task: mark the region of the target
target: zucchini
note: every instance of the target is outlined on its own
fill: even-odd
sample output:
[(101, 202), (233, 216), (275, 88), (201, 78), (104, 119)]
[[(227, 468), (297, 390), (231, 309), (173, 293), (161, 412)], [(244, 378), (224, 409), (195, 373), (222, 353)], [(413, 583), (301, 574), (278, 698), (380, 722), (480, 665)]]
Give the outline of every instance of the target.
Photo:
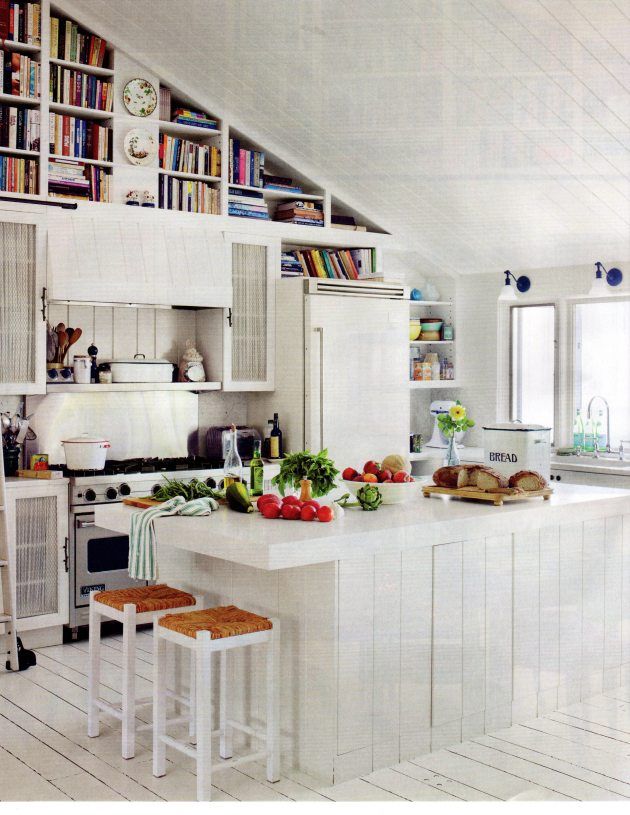
[(227, 502), (230, 508), (236, 511), (244, 513), (254, 512), (254, 508), (251, 502), (247, 487), (242, 482), (236, 482), (227, 487), (225, 494)]

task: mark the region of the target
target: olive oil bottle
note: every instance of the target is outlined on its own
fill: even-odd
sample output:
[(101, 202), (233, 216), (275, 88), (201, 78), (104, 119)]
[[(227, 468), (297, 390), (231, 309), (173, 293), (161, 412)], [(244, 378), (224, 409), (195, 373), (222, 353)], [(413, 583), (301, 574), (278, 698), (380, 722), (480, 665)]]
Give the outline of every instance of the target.
[(253, 448), (253, 457), (250, 463), (250, 493), (254, 496), (259, 496), (263, 494), (264, 468), (263, 461), (261, 457), (261, 444), (260, 440), (255, 440)]

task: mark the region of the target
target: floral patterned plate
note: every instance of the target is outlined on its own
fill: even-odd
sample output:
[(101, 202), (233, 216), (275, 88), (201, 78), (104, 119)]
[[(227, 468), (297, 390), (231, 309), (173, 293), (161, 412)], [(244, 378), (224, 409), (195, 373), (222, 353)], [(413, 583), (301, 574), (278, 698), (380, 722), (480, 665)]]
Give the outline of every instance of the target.
[(147, 130), (139, 128), (135, 128), (127, 132), (124, 141), (124, 151), (128, 159), (132, 164), (139, 165), (147, 165), (152, 163), (157, 151), (157, 146), (155, 138)]
[(126, 108), (131, 115), (139, 117), (146, 117), (152, 114), (156, 108), (158, 99), (155, 87), (147, 80), (140, 78), (134, 78), (125, 85), (123, 93), (123, 101)]

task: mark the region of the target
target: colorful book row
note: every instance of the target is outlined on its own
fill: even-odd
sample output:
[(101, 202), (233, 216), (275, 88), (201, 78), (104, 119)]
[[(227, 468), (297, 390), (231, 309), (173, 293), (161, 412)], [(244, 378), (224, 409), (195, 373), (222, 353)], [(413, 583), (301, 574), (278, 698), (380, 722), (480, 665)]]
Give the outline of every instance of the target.
[(52, 102), (111, 112), (113, 104), (113, 83), (102, 80), (95, 76), (79, 71), (69, 69), (53, 64), (50, 68), (50, 98)]
[(200, 145), (190, 141), (172, 137), (161, 132), (159, 139), (159, 160), (161, 169), (212, 176), (219, 176), (221, 172), (221, 150), (215, 146)]
[(373, 276), (375, 269), (375, 255), (372, 249), (345, 250), (341, 249), (305, 249), (284, 253), (282, 262), (287, 272), (297, 268), (294, 262), (290, 258), (297, 260), (301, 267), (303, 276), (308, 277), (355, 280), (361, 278)]
[(99, 67), (103, 66), (107, 42), (103, 39), (90, 34), (68, 19), (51, 16), (50, 23), (50, 58), (82, 63), (91, 66)]
[(36, 161), (31, 159), (16, 158), (9, 156), (0, 156), (0, 190), (6, 192), (37, 194), (38, 190), (38, 165)]
[(15, 149), (40, 151), (40, 111), (26, 108), (0, 105), (0, 145)]
[(179, 179), (175, 177), (161, 175), (159, 179), (159, 190), (158, 203), (159, 207), (165, 209), (208, 214), (220, 214), (220, 195), (219, 190), (204, 182)]
[(229, 139), (229, 183), (238, 184), (248, 186), (259, 187), (263, 187), (263, 180), (265, 161), (265, 156), (264, 152), (249, 150), (241, 148), (239, 140), (235, 139)]
[(41, 45), (41, 8), (38, 3), (12, 2), (5, 0), (0, 0), (0, 39), (14, 41), (34, 45)]
[(40, 63), (16, 52), (0, 52), (3, 68), (0, 80), (0, 92), (16, 96), (36, 98), (40, 96)]
[(111, 130), (94, 122), (74, 117), (51, 113), (49, 117), (50, 143), (50, 152), (55, 155), (106, 161), (111, 161)]

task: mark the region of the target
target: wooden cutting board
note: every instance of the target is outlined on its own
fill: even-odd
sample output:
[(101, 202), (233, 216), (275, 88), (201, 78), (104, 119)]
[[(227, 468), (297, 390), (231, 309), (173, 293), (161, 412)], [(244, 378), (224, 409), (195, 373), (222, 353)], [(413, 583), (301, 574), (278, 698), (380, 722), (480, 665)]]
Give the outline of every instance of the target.
[(505, 502), (511, 502), (527, 500), (531, 498), (542, 497), (546, 502), (554, 492), (551, 488), (547, 488), (540, 490), (521, 493), (512, 493), (507, 490), (503, 492), (486, 492), (473, 488), (446, 488), (433, 485), (423, 487), (423, 494), (426, 498), (432, 495), (447, 495), (459, 498), (468, 499), (491, 503), (496, 506), (500, 506)]
[(163, 503), (152, 498), (147, 497), (147, 498), (140, 497), (138, 498), (123, 498), (123, 504), (134, 507), (143, 509), (147, 509), (151, 507), (157, 506)]

